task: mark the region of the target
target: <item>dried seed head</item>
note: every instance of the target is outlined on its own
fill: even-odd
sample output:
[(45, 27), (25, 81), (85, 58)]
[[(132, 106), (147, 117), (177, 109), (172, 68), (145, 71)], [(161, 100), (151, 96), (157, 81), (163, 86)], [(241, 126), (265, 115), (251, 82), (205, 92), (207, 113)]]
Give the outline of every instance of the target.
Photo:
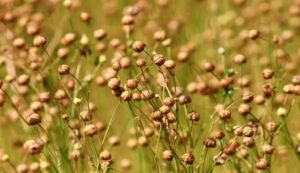
[(164, 64), (165, 62), (165, 57), (161, 54), (157, 54), (153, 56), (153, 60), (156, 65), (160, 66)]
[(248, 115), (251, 111), (251, 107), (247, 104), (241, 103), (243, 104), (240, 104), (239, 108), (238, 106), (238, 111), (241, 115), (245, 116)]
[(242, 98), (244, 102), (248, 103), (252, 101), (254, 98), (254, 97), (253, 93), (249, 91), (244, 91), (246, 92), (243, 92)]
[(37, 139), (35, 140), (31, 139), (31, 140), (26, 141), (23, 146), (24, 149), (26, 153), (33, 155), (41, 153), (41, 152), (43, 148), (43, 141), (42, 143), (41, 139)]
[(84, 134), (88, 136), (92, 137), (98, 133), (98, 127), (97, 129), (96, 125), (90, 124), (88, 126), (87, 124), (84, 128)]
[(17, 169), (17, 172), (20, 173), (28, 173), (29, 172), (29, 168), (28, 165), (24, 164), (19, 164), (16, 169)]
[(264, 170), (268, 168), (269, 167), (269, 163), (268, 160), (267, 160), (263, 158), (258, 160), (257, 160), (255, 164), (257, 169)]
[(36, 36), (33, 41), (33, 45), (37, 47), (41, 47), (45, 46), (46, 42), (46, 39), (44, 37), (40, 36)]
[(66, 59), (68, 57), (69, 53), (69, 49), (67, 48), (59, 48), (57, 52), (57, 56), (62, 59)]
[(43, 102), (44, 103), (48, 103), (50, 101), (51, 97), (51, 93), (47, 91), (43, 92), (42, 91), (39, 95), (39, 101)]
[(19, 76), (16, 81), (18, 85), (27, 85), (29, 82), (30, 78), (27, 74), (23, 74)]
[(162, 114), (166, 114), (170, 112), (171, 110), (171, 108), (170, 107), (166, 105), (162, 105), (159, 109), (161, 113), (162, 111)]
[(163, 117), (163, 114), (159, 111), (155, 111), (151, 113), (151, 118), (156, 121), (161, 121)]
[(183, 154), (181, 157), (181, 159), (185, 164), (192, 165), (194, 161), (194, 155), (190, 153), (185, 153), (187, 154)]
[(233, 59), (234, 63), (239, 64), (239, 65), (242, 64), (246, 63), (246, 57), (245, 56), (241, 54), (236, 54), (238, 55), (235, 55)]
[(147, 146), (148, 145), (147, 138), (144, 136), (140, 136), (138, 139), (138, 144), (141, 146)]
[(99, 40), (99, 41), (104, 39), (107, 35), (107, 33), (102, 29), (99, 29), (95, 30), (93, 34), (96, 39)]
[(223, 109), (219, 111), (218, 112), (219, 117), (223, 120), (226, 120), (231, 118), (231, 112), (230, 111), (226, 109)]
[(253, 148), (255, 146), (255, 142), (253, 138), (249, 137), (244, 137), (243, 140), (243, 144), (249, 148)]
[(164, 152), (163, 150), (162, 157), (164, 160), (172, 161), (172, 160), (174, 156), (172, 151), (170, 150), (165, 150)]
[(141, 41), (135, 41), (132, 46), (133, 50), (140, 53), (141, 52), (143, 51), (146, 46), (145, 43), (144, 43)]
[(171, 107), (175, 104), (175, 101), (173, 97), (167, 97), (163, 99), (163, 104), (168, 106)]
[(130, 89), (134, 89), (137, 88), (139, 83), (138, 80), (134, 79), (128, 79), (126, 82), (126, 87)]
[(222, 131), (218, 130), (219, 131), (215, 131), (212, 136), (216, 139), (220, 140), (224, 138), (225, 136), (225, 135)]
[(264, 79), (272, 79), (272, 78), (274, 74), (274, 72), (270, 69), (264, 69), (262, 73)]
[(24, 39), (22, 38), (15, 38), (13, 41), (13, 46), (17, 48), (21, 48), (20, 49), (24, 47), (25, 47), (26, 44)]
[(205, 146), (205, 147), (209, 148), (213, 148), (216, 147), (216, 142), (215, 138), (208, 137), (210, 138), (206, 138), (203, 143)]
[(244, 127), (242, 132), (244, 136), (248, 137), (252, 137), (254, 133), (254, 129), (253, 131), (252, 127), (247, 126), (245, 127)]
[(275, 147), (271, 145), (267, 144), (265, 144), (264, 146), (263, 144), (262, 151), (267, 154), (272, 154), (275, 149)]
[(126, 15), (122, 17), (121, 21), (122, 25), (133, 25), (134, 24), (134, 20), (133, 16), (129, 15)]
[(112, 145), (112, 146), (116, 146), (120, 144), (120, 140), (118, 136), (113, 136), (108, 139), (108, 143)]
[(203, 65), (203, 69), (207, 72), (211, 72), (214, 71), (215, 67), (215, 65), (213, 65), (213, 64), (209, 62), (205, 62)]
[(191, 111), (193, 112), (188, 113), (187, 118), (192, 121), (194, 122), (198, 122), (200, 120), (200, 116), (199, 113), (195, 112), (196, 111)]
[(190, 103), (191, 102), (191, 98), (190, 97), (185, 95), (181, 95), (178, 99), (178, 103), (181, 105)]
[(175, 68), (175, 64), (174, 60), (167, 60), (164, 62), (164, 66), (168, 69), (170, 70)]
[(161, 42), (165, 40), (166, 38), (166, 32), (162, 30), (158, 30), (160, 31), (156, 31), (153, 36), (154, 40), (157, 40), (155, 41)]
[(90, 21), (92, 18), (90, 14), (86, 12), (81, 12), (80, 15), (80, 19), (84, 22), (90, 22)]
[(278, 127), (278, 125), (274, 122), (269, 122), (266, 124), (266, 128), (271, 134), (275, 133)]
[(112, 89), (118, 89), (121, 83), (121, 81), (119, 79), (115, 78), (111, 78), (108, 82), (108, 87)]
[(81, 154), (79, 149), (75, 149), (71, 151), (71, 158), (76, 161), (80, 158)]
[(26, 119), (26, 123), (29, 125), (35, 125), (40, 123), (41, 121), (41, 116), (40, 115), (36, 113), (33, 113), (29, 115)]
[(168, 123), (172, 123), (171, 124), (176, 122), (177, 120), (175, 115), (173, 114), (175, 113), (169, 112), (166, 116)]
[(40, 163), (38, 162), (34, 162), (29, 165), (29, 170), (32, 172), (36, 172), (40, 171)]
[(254, 29), (252, 30), (250, 30), (248, 34), (248, 38), (252, 39), (253, 40), (257, 39), (258, 38), (260, 34), (258, 30)]
[(65, 64), (63, 64), (59, 66), (58, 69), (58, 73), (61, 75), (65, 75), (70, 74), (70, 66)]
[(139, 67), (142, 67), (146, 65), (146, 64), (145, 60), (141, 59), (139, 59), (136, 61), (136, 65)]
[(131, 165), (131, 164), (130, 160), (126, 159), (122, 159), (120, 163), (121, 168), (125, 170), (126, 170), (130, 169)]
[(106, 161), (111, 159), (111, 155), (109, 151), (105, 150), (101, 152), (100, 155), (100, 159)]
[(128, 91), (123, 91), (120, 96), (122, 100), (126, 101), (130, 101), (132, 98), (132, 94)]

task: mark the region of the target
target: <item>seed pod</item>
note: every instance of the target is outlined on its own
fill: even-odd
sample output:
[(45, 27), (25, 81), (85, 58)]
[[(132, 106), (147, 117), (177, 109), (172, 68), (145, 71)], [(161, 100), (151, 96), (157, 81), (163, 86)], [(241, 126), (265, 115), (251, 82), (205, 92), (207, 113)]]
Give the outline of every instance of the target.
[(84, 22), (89, 22), (91, 19), (92, 18), (90, 14), (86, 12), (81, 12), (80, 15), (80, 19)]
[(157, 54), (153, 56), (153, 60), (156, 65), (160, 66), (164, 64), (165, 62), (165, 57), (161, 54)]
[(233, 59), (234, 63), (241, 65), (242, 64), (246, 63), (246, 59), (244, 55), (240, 54), (236, 54), (238, 55), (235, 55)]
[(223, 109), (219, 111), (218, 113), (219, 117), (223, 120), (226, 120), (231, 118), (231, 112), (230, 111), (226, 109)]
[(238, 112), (242, 115), (244, 116), (248, 115), (251, 111), (251, 107), (247, 104), (242, 104), (244, 103), (240, 104), (239, 108), (238, 106)]
[(249, 137), (244, 137), (243, 140), (243, 144), (249, 148), (253, 148), (255, 146), (255, 142), (253, 138)]
[(41, 116), (40, 115), (36, 113), (33, 113), (31, 114), (27, 117), (26, 122), (28, 125), (35, 125), (40, 123), (41, 121)]
[(121, 21), (122, 25), (133, 25), (134, 24), (134, 20), (133, 16), (129, 15), (126, 15), (122, 17)]
[(101, 152), (100, 155), (100, 159), (106, 161), (111, 159), (111, 155), (109, 151), (105, 150)]
[(272, 154), (275, 149), (275, 147), (271, 145), (267, 144), (265, 144), (264, 146), (263, 144), (262, 151), (267, 154)]
[(254, 97), (253, 93), (249, 91), (244, 91), (246, 92), (243, 92), (242, 98), (244, 102), (248, 103), (252, 101), (254, 98)]
[(29, 170), (32, 172), (36, 172), (40, 171), (40, 163), (38, 162), (34, 162), (29, 165)]
[(57, 56), (62, 59), (66, 59), (68, 57), (69, 53), (69, 49), (67, 48), (59, 48), (57, 52)]
[(125, 101), (130, 101), (132, 98), (132, 94), (128, 91), (123, 91), (120, 96), (122, 100), (123, 99)]
[(167, 150), (163, 151), (163, 152), (162, 156), (164, 160), (172, 161), (172, 160), (174, 156), (172, 151), (170, 150)]
[(22, 38), (15, 38), (13, 41), (13, 46), (20, 49), (25, 47), (26, 44), (24, 39)]
[(213, 134), (213, 136), (215, 139), (219, 139), (220, 140), (224, 138), (225, 136), (225, 135), (222, 131), (218, 130), (217, 132), (216, 130)]
[(155, 111), (151, 113), (151, 118), (156, 121), (161, 121), (163, 117), (163, 114), (159, 111)]
[(108, 82), (108, 87), (112, 89), (118, 89), (121, 83), (121, 81), (119, 79), (115, 78), (111, 78)]
[(130, 89), (134, 89), (138, 87), (138, 82), (139, 84), (138, 80), (134, 79), (128, 79), (126, 83), (126, 87)]
[(46, 39), (44, 37), (40, 36), (36, 36), (33, 41), (33, 45), (37, 47), (43, 47), (46, 43)]
[(206, 139), (205, 139), (203, 143), (205, 146), (205, 147), (209, 148), (213, 148), (216, 147), (216, 140), (214, 138), (210, 137)]
[(207, 72), (213, 72), (215, 68), (215, 64), (214, 66), (213, 64), (209, 62), (205, 62), (203, 65), (203, 69)]
[(146, 44), (141, 41), (135, 41), (132, 46), (133, 50), (140, 53), (141, 52), (143, 51), (146, 45), (144, 45)]
[(102, 29), (99, 29), (95, 30), (93, 34), (96, 39), (99, 40), (99, 41), (104, 39), (107, 35), (107, 33)]
[(264, 69), (262, 73), (264, 79), (272, 79), (272, 78), (274, 74), (274, 72), (270, 69)]
[(161, 42), (165, 40), (166, 38), (166, 32), (162, 30), (158, 30), (160, 31), (156, 31), (153, 35), (154, 40), (159, 41), (157, 42)]
[(42, 143), (41, 139), (34, 140), (32, 139), (27, 141), (26, 141), (23, 146), (24, 149), (26, 153), (33, 155), (35, 155), (41, 153), (41, 152), (43, 148), (43, 141)]
[(162, 114), (166, 114), (170, 112), (171, 110), (171, 108), (170, 107), (166, 105), (162, 105), (159, 109)]
[(247, 126), (245, 127), (244, 127), (242, 132), (244, 136), (248, 137), (252, 137), (254, 133), (253, 129), (251, 127)]
[(170, 70), (175, 68), (175, 62), (172, 60), (167, 60), (164, 62), (164, 66), (168, 69)]
[(185, 95), (181, 95), (178, 99), (178, 103), (181, 105), (190, 103), (191, 102), (191, 98), (190, 97)]
[(166, 97), (165, 99), (164, 97), (163, 104), (168, 106), (171, 107), (175, 104), (175, 101), (173, 97)]
[(146, 64), (145, 60), (141, 59), (139, 59), (136, 61), (136, 65), (139, 67), (142, 67), (146, 65)]
[(70, 69), (69, 65), (63, 64), (59, 66), (58, 69), (58, 73), (61, 75), (65, 75), (70, 74)]
[(198, 113), (194, 111), (193, 111), (189, 113), (188, 112), (187, 118), (192, 121), (194, 122), (198, 122), (200, 119), (199, 113)]
[(248, 34), (248, 38), (252, 39), (253, 40), (257, 39), (258, 38), (260, 34), (258, 30), (254, 29), (252, 30), (250, 30)]
[(172, 123), (171, 124), (176, 122), (177, 120), (175, 115), (171, 112), (169, 112), (166, 116), (168, 123)]
[(262, 159), (257, 160), (255, 164), (257, 169), (264, 170), (268, 168), (269, 167), (269, 163), (266, 159), (262, 158)]
[(194, 161), (194, 157), (193, 154), (189, 153), (185, 153), (187, 154), (183, 154), (181, 157), (181, 159), (185, 164), (192, 165)]
[(139, 145), (144, 147), (148, 145), (147, 138), (144, 136), (140, 136), (138, 139), (138, 143)]
[(90, 125), (86, 125), (84, 128), (84, 134), (88, 136), (92, 137), (98, 133), (98, 130), (96, 126), (92, 124), (88, 124)]
[(30, 77), (28, 75), (24, 74), (20, 75), (16, 80), (17, 84), (20, 85), (27, 85), (29, 83), (30, 79)]
[(278, 127), (278, 125), (274, 122), (268, 122), (266, 125), (266, 129), (271, 133), (273, 133), (271, 134), (275, 133)]
[(29, 168), (28, 165), (24, 164), (19, 164), (16, 169), (17, 169), (17, 172), (20, 173), (28, 173), (29, 172)]

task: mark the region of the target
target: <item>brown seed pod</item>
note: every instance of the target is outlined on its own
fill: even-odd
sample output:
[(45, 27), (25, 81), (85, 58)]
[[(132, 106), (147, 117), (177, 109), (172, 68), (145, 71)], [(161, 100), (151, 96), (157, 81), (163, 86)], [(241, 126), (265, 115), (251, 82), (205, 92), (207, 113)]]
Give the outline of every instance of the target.
[(248, 38), (252, 39), (253, 40), (257, 39), (258, 38), (260, 34), (258, 30), (254, 29), (252, 30), (250, 30), (248, 34)]
[(138, 87), (139, 82), (137, 81), (139, 80), (133, 79), (128, 79), (126, 82), (126, 87), (132, 90)]
[(99, 41), (104, 39), (107, 35), (107, 33), (102, 29), (98, 29), (96, 30), (95, 30), (93, 34), (95, 38)]
[(105, 150), (101, 152), (100, 155), (100, 159), (106, 161), (111, 159), (112, 157), (109, 151)]
[(134, 20), (133, 16), (129, 15), (126, 15), (122, 17), (121, 21), (122, 25), (133, 25), (134, 24)]
[(199, 113), (195, 112), (196, 111), (191, 111), (193, 112), (188, 113), (187, 118), (192, 121), (194, 122), (198, 122), (200, 120), (200, 116)]
[(203, 143), (205, 146), (205, 147), (209, 148), (213, 148), (216, 147), (216, 142), (215, 138), (209, 137), (210, 138), (206, 138)]
[(222, 109), (219, 111), (218, 112), (219, 117), (223, 120), (226, 120), (231, 118), (231, 112), (229, 110), (225, 109)]
[(153, 56), (153, 60), (156, 65), (160, 66), (164, 64), (165, 62), (165, 57), (161, 54), (157, 54)]
[(172, 161), (172, 160), (174, 156), (172, 151), (170, 150), (165, 150), (164, 152), (163, 150), (162, 157), (164, 160)]
[(41, 116), (40, 115), (36, 113), (33, 113), (29, 115), (26, 119), (26, 123), (29, 125), (35, 125), (40, 123), (41, 121)]
[(262, 73), (264, 79), (272, 79), (272, 78), (274, 74), (274, 72), (270, 69), (264, 69)]
[(205, 62), (203, 65), (203, 69), (207, 72), (213, 72), (215, 68), (215, 64), (214, 66), (213, 64), (209, 62)]
[(219, 139), (220, 140), (224, 138), (225, 136), (225, 135), (222, 131), (218, 130), (219, 131), (215, 131), (212, 136), (216, 139)]
[(167, 60), (164, 62), (164, 66), (168, 69), (171, 70), (175, 68), (175, 64), (174, 60)]
[(36, 36), (33, 41), (33, 45), (37, 47), (41, 47), (45, 46), (47, 42), (45, 38), (41, 36)]
[(33, 155), (35, 155), (41, 153), (44, 144), (41, 139), (33, 139), (26, 141), (23, 146), (24, 149), (26, 153)]
[(269, 163), (268, 160), (267, 160), (263, 158), (258, 160), (257, 160), (255, 164), (257, 169), (264, 170), (268, 168), (269, 167)]
[(141, 41), (135, 41), (132, 46), (133, 50), (140, 53), (141, 52), (143, 51), (146, 46), (145, 43), (144, 43)]
[(80, 15), (80, 19), (84, 22), (90, 22), (90, 21), (92, 18), (90, 14), (86, 12), (81, 12)]
[(161, 42), (165, 40), (167, 36), (166, 37), (166, 32), (162, 30), (158, 30), (160, 31), (156, 31), (153, 35), (154, 40), (157, 40), (155, 41)]
[(132, 94), (128, 91), (123, 91), (120, 96), (122, 100), (126, 101), (130, 101), (132, 98)]
[(186, 153), (181, 156), (181, 160), (186, 164), (191, 165), (193, 164), (194, 160), (195, 159), (193, 154), (189, 153)]
[(95, 125), (91, 124), (87, 125), (84, 127), (84, 134), (88, 136), (92, 137), (98, 133), (98, 129)]
[(59, 66), (58, 69), (58, 73), (61, 75), (65, 75), (70, 74), (70, 69), (69, 65), (63, 64)]
[(115, 78), (111, 78), (108, 82), (108, 84), (107, 84), (109, 88), (114, 89), (118, 89), (121, 83), (121, 81), (119, 79)]

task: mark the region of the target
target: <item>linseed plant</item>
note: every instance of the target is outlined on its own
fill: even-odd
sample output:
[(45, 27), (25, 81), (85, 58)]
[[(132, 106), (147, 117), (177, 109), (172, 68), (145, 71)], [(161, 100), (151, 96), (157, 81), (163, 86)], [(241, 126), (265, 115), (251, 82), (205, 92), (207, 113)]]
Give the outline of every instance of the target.
[(300, 73), (298, 68), (300, 55), (298, 35), (300, 23), (300, 0), (249, 1), (245, 0), (187, 0), (183, 1), (167, 0), (87, 0), (83, 1), (79, 0), (0, 0), (0, 9), (0, 173), (23, 173), (38, 172), (47, 173), (134, 172), (185, 173), (240, 172), (240, 173), (265, 172), (271, 173), (298, 172), (300, 159), (300, 128), (299, 117)]

